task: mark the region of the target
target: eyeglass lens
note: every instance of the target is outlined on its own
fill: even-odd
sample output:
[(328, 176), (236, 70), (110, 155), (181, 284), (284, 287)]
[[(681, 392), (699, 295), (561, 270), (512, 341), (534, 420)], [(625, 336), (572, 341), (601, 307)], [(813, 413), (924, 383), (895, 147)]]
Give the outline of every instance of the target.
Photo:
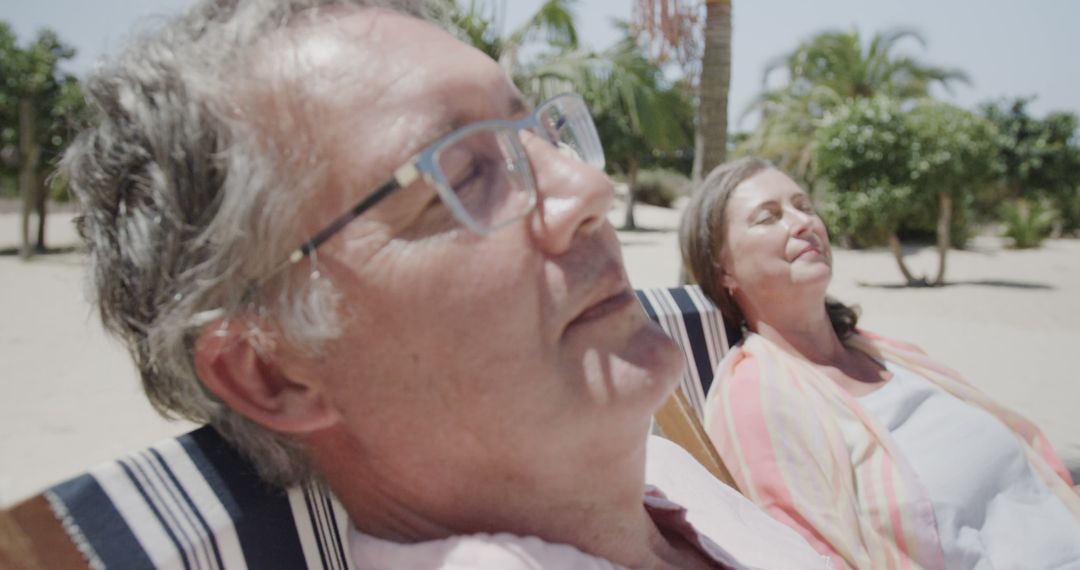
[[(518, 133), (510, 126), (490, 126), (469, 131), (440, 149), (434, 157), (444, 179), (444, 183), (460, 204), (447, 204), (452, 209), (461, 208), (459, 215), (464, 215), (470, 224), (483, 231), (490, 231), (516, 220), (531, 210), (535, 201), (535, 187), (529, 163)], [(588, 111), (580, 99), (572, 97), (560, 97), (545, 104), (537, 110), (537, 118), (544, 135), (561, 149), (568, 149), (581, 160), (601, 170), (604, 166), (603, 151)]]
[(484, 230), (490, 230), (524, 215), (532, 207), (534, 191), (528, 164), (514, 133), (509, 128), (486, 128), (471, 131), (443, 148), (435, 158), (449, 187), (472, 223)]
[(560, 97), (550, 101), (539, 110), (538, 118), (552, 139), (561, 147), (568, 147), (581, 160), (600, 170), (604, 170), (605, 162), (603, 151), (591, 117), (583, 101), (575, 97)]

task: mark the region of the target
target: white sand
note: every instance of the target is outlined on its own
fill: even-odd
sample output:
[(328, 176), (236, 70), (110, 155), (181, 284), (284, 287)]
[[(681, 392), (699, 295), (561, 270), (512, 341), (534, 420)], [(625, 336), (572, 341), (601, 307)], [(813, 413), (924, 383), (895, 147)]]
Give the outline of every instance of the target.
[[(1037, 421), (1075, 474), (1080, 474), (1080, 378), (1071, 354), (1080, 348), (1080, 240), (1053, 240), (1040, 250), (1019, 252), (1003, 249), (999, 240), (982, 238), (970, 251), (950, 252), (948, 278), (954, 285), (936, 289), (899, 289), (900, 275), (887, 251), (837, 251), (833, 292), (842, 299), (863, 306), (865, 328), (917, 343), (993, 396)], [(190, 424), (166, 421), (155, 414), (140, 392), (137, 375), (124, 349), (105, 335), (83, 293), (83, 258), (77, 253), (44, 256), (26, 264), (11, 256), (0, 256), (0, 365), (5, 369), (0, 410), (0, 506), (8, 504), (101, 462), (191, 428)], [(637, 287), (676, 286), (679, 263), (675, 235), (678, 213), (642, 205), (637, 212), (638, 224), (649, 231), (619, 233), (631, 279)], [(69, 214), (53, 214), (48, 224), (51, 247), (76, 243)], [(0, 249), (16, 244), (17, 216), (0, 213)], [(911, 263), (919, 273), (930, 271), (937, 259), (933, 250), (915, 251)], [(621, 222), (621, 212), (612, 212), (612, 221)]]

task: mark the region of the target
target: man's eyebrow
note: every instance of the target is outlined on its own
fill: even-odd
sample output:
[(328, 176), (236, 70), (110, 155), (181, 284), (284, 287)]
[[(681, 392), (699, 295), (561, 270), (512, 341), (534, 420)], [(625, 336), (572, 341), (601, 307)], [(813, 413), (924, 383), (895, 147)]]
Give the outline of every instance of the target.
[[(532, 109), (530, 104), (515, 90), (507, 100), (507, 114), (503, 119), (512, 120), (518, 118), (529, 113)], [(462, 117), (456, 117), (448, 126), (448, 128), (442, 130), (441, 136), (478, 121), (474, 119), (466, 119)]]

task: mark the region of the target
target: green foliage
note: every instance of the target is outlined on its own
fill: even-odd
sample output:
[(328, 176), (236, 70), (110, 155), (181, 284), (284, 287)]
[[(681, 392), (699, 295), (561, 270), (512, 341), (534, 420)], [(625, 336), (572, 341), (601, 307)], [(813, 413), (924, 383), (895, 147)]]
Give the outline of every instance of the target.
[[(452, 19), (461, 37), (495, 58), (509, 71), (519, 89), (535, 102), (568, 91), (576, 91), (585, 99), (597, 125), (610, 171), (624, 175), (633, 186), (639, 168), (688, 162), (680, 159), (692, 156), (694, 117), (693, 103), (685, 88), (667, 83), (658, 65), (645, 56), (641, 43), (626, 23), (615, 23), (624, 31), (624, 40), (600, 53), (578, 48), (572, 8), (575, 0), (548, 0), (526, 23), (506, 36), (500, 36), (490, 21), (498, 16), (485, 2), (473, 0), (466, 9), (454, 1), (450, 3)], [(542, 37), (548, 44), (530, 60), (522, 61), (519, 56), (526, 44)], [(632, 214), (626, 224), (632, 227)]]
[(996, 127), (984, 118), (953, 105), (925, 100), (906, 115), (913, 133), (909, 166), (911, 183), (926, 199), (917, 201), (908, 218), (902, 222), (900, 230), (922, 229), (932, 233), (937, 229), (934, 220), (940, 217), (940, 198), (934, 201), (934, 195), (949, 194), (952, 201), (952, 213), (949, 221), (950, 245), (961, 247), (974, 232), (970, 225), (975, 218), (974, 207), (977, 202), (986, 200), (1001, 173), (994, 141), (997, 134)]
[(0, 21), (0, 195), (8, 191), (16, 192), (14, 179), (19, 165), (18, 146), (18, 104), (19, 84), (16, 76), (20, 51), (16, 44), (16, 37), (8, 24)]
[(857, 100), (837, 108), (823, 120), (815, 138), (814, 166), (826, 189), (823, 210), (840, 240), (862, 246), (882, 244), (891, 232), (934, 233), (940, 213), (938, 195), (944, 192), (952, 196), (954, 212), (950, 224), (953, 244), (962, 243), (971, 234), (972, 206), (999, 175), (994, 142), (997, 129), (988, 121), (955, 106), (927, 101), (906, 112), (895, 99), (879, 96), (870, 99)]
[(1055, 200), (1062, 225), (1063, 231), (1075, 234), (1080, 233), (1080, 179), (1071, 192), (1066, 190), (1057, 195)]
[(636, 183), (632, 190), (640, 202), (661, 207), (670, 208), (677, 199), (689, 194), (691, 180), (683, 173), (675, 170), (660, 168), (651, 168), (638, 171)]
[(1075, 202), (1080, 186), (1080, 136), (1077, 131), (1080, 121), (1075, 114), (1063, 112), (1050, 113), (1043, 120), (1032, 117), (1026, 108), (1031, 99), (1018, 99), (1013, 101), (987, 104), (982, 107), (983, 114), (998, 127), (998, 135), (995, 139), (999, 160), (1003, 167), (1003, 193), (1006, 198), (1027, 198), (1048, 197), (1059, 212), (1064, 231), (1080, 231), (1080, 209)]
[[(576, 91), (584, 97), (597, 123), (610, 165), (616, 171), (625, 173), (630, 170), (630, 159), (643, 165), (671, 160), (690, 148), (693, 125), (693, 105), (682, 89), (666, 83), (658, 66), (646, 57), (638, 41), (625, 23), (615, 23), (624, 31), (624, 39), (605, 51), (599, 53), (578, 48), (576, 27), (572, 8), (577, 0), (547, 0), (522, 26), (502, 36), (493, 21), (500, 19), (494, 4), (479, 0), (471, 0), (467, 8), (457, 0), (450, 0), (451, 19), (461, 36), (505, 66), (521, 90), (536, 102), (567, 91)], [(517, 57), (525, 47), (536, 47), (534, 57), (526, 62)], [(532, 45), (538, 40), (546, 42), (543, 46)]]
[(540, 39), (553, 46), (559, 51), (564, 51), (578, 48), (578, 39), (573, 8), (577, 0), (546, 0), (532, 16), (531, 18), (509, 34), (507, 44), (511, 46), (521, 46), (530, 41)]
[(908, 168), (911, 161), (911, 141), (914, 135), (910, 124), (896, 100), (880, 96), (870, 99), (858, 99), (838, 107), (822, 121), (815, 138), (815, 170), (839, 191), (857, 191), (868, 187), (904, 185), (910, 178)]
[(967, 81), (966, 75), (958, 70), (926, 65), (911, 57), (895, 53), (896, 46), (905, 39), (910, 39), (925, 47), (925, 41), (916, 31), (908, 29), (895, 29), (875, 34), (864, 50), (859, 32), (853, 29), (847, 32), (824, 32), (805, 42), (785, 58), (785, 63), (795, 79), (791, 82), (796, 93), (804, 93), (825, 88), (844, 100), (882, 95), (901, 100), (927, 97), (929, 84), (937, 82), (947, 85), (953, 81)]
[(994, 141), (997, 135), (996, 127), (987, 120), (961, 108), (943, 103), (926, 101), (913, 109), (907, 116), (914, 136), (911, 141), (910, 172), (912, 183), (933, 192), (951, 192), (957, 197), (967, 195), (988, 185), (1001, 175)]
[(880, 245), (884, 243), (899, 224), (898, 220), (910, 206), (913, 190), (908, 186), (874, 185), (864, 185), (857, 191), (846, 192), (840, 191), (827, 192), (820, 201), (819, 212), (833, 236), (841, 245), (860, 248)]
[[(41, 177), (52, 171), (62, 152), (88, 113), (77, 79), (59, 69), (60, 63), (75, 56), (74, 49), (63, 43), (55, 33), (49, 30), (42, 31), (33, 42), (20, 48), (8, 23), (0, 22), (0, 118), (0, 178), (14, 179), (26, 157), (20, 156), (19, 141), (19, 101), (30, 101), (36, 127), (34, 138), (41, 149), (37, 168)], [(63, 197), (67, 193), (60, 191), (56, 196)]]
[(462, 0), (446, 0), (451, 28), (461, 38), (497, 61), (519, 86), (521, 81), (529, 76), (520, 59), (521, 50), (530, 47), (549, 48), (549, 53), (565, 53), (578, 49), (578, 39), (573, 8), (577, 0), (546, 0), (531, 17), (517, 28), (504, 34), (497, 22), (501, 21), (503, 14), (499, 12), (497, 3), (484, 0), (469, 0), (466, 8)]
[(617, 171), (628, 172), (632, 162), (642, 166), (654, 164), (661, 155), (692, 147), (693, 127), (693, 106), (687, 94), (678, 87), (666, 84), (663, 80), (659, 67), (645, 57), (634, 38), (627, 36), (624, 40), (604, 52), (589, 71), (589, 76), (577, 86), (588, 101), (612, 167)]
[(670, 204), (674, 197), (664, 196), (658, 187), (638, 184), (638, 169), (666, 164), (671, 156), (692, 154), (694, 113), (690, 97), (679, 86), (665, 84), (659, 67), (645, 57), (637, 40), (628, 34), (622, 41), (592, 59), (579, 75), (567, 75), (574, 87), (588, 102), (604, 147), (609, 171), (625, 175), (632, 190), (624, 227), (631, 230), (635, 225), (632, 209), (636, 199), (658, 204)]
[(1050, 235), (1054, 223), (1058, 215), (1048, 200), (1029, 200), (1020, 198), (1003, 203), (1000, 209), (1000, 213), (1005, 226), (1005, 236), (1013, 240), (1012, 247), (1019, 249), (1039, 247), (1044, 239)]
[(495, 6), (473, 0), (470, 1), (467, 8), (453, 0), (449, 1), (449, 19), (453, 29), (457, 31), (462, 40), (483, 52), (491, 58), (497, 60), (503, 50), (503, 40), (494, 23), (496, 17)]
[[(938, 211), (938, 205), (935, 201), (925, 200), (919, 202), (913, 206), (910, 216), (902, 220), (897, 230), (897, 236), (904, 242), (912, 242), (923, 243), (933, 242), (936, 238)], [(976, 214), (975, 206), (977, 197), (974, 193), (959, 196), (954, 208), (950, 222), (950, 247), (957, 249), (965, 249), (968, 243), (976, 233), (979, 220)]]
[(1026, 109), (1030, 99), (1019, 99), (1006, 103), (993, 103), (984, 105), (981, 110), (989, 120), (997, 125), (999, 133), (997, 141), (1000, 158), (1004, 165), (1004, 178), (1008, 186), (1016, 189), (1018, 194), (1033, 191), (1052, 191), (1063, 185), (1072, 186), (1060, 176), (1072, 167), (1077, 149), (1073, 144), (1078, 124), (1076, 115), (1069, 113), (1052, 113), (1042, 120), (1032, 117)]
[(769, 159), (805, 183), (814, 181), (814, 173), (811, 168), (816, 128), (828, 113), (854, 100), (883, 96), (900, 103), (927, 97), (932, 83), (948, 86), (954, 82), (968, 82), (966, 75), (958, 70), (927, 65), (912, 57), (897, 53), (898, 44), (907, 39), (923, 45), (923, 38), (912, 30), (901, 29), (875, 34), (865, 48), (858, 30), (821, 32), (800, 44), (795, 50), (776, 59), (766, 69), (763, 83), (768, 84), (773, 73), (780, 71), (786, 76), (786, 82), (775, 88), (764, 91), (747, 110), (747, 114), (760, 112), (761, 120), (757, 128), (736, 150), (736, 154), (755, 154)]
[(914, 134), (897, 101), (882, 96), (854, 100), (835, 109), (821, 123), (814, 140), (814, 168), (824, 183), (825, 194), (820, 208), (831, 229), (841, 242), (857, 246), (881, 244), (913, 210), (915, 193), (910, 184), (911, 143)]

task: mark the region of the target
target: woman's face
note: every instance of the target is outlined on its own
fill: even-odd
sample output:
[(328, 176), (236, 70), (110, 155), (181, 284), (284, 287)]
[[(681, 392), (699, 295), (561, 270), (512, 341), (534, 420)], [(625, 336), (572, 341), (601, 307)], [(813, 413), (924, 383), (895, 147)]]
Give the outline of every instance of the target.
[(748, 297), (778, 293), (789, 295), (807, 287), (819, 288), (822, 296), (831, 278), (831, 248), (825, 226), (814, 210), (810, 196), (791, 179), (780, 171), (769, 169), (748, 178), (735, 188), (727, 203), (725, 241), (720, 254), (725, 273), (722, 278), (724, 287), (734, 290), (741, 304)]

